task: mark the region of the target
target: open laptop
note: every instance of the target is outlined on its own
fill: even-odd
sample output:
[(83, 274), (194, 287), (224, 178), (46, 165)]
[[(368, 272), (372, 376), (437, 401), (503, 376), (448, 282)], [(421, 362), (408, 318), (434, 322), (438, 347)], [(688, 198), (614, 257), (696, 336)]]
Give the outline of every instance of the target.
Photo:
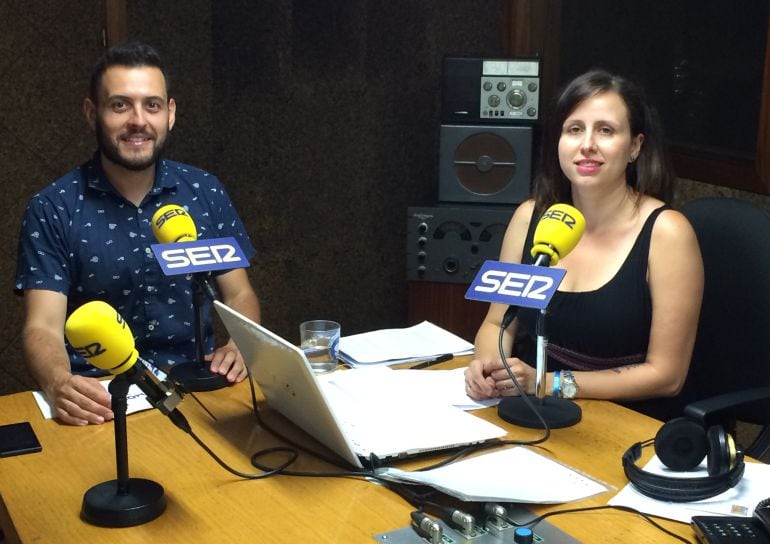
[(390, 398), (383, 406), (382, 397), (366, 395), (354, 398), (339, 394), (327, 383), (322, 383), (312, 370), (302, 350), (220, 302), (215, 300), (214, 307), (241, 352), (251, 375), (260, 388), (269, 405), (352, 465), (362, 469), (372, 453), (382, 462), (484, 442), (505, 435), (507, 430), (451, 406), (428, 406), (416, 403), (413, 410), (408, 399)]

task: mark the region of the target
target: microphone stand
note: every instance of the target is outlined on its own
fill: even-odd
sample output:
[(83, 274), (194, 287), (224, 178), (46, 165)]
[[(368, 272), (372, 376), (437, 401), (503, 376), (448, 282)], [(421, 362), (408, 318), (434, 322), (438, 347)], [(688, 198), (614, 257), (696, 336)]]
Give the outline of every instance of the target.
[(211, 372), (209, 364), (204, 357), (204, 324), (203, 313), (204, 295), (212, 301), (217, 298), (212, 286), (207, 281), (207, 276), (211, 274), (194, 273), (193, 291), (194, 325), (195, 333), (196, 361), (178, 363), (171, 367), (169, 374), (170, 378), (186, 392), (197, 392), (217, 390), (229, 385), (225, 376)]
[(166, 505), (163, 487), (154, 481), (129, 477), (128, 462), (126, 414), (127, 408), (127, 395), (130, 383), (123, 374), (114, 378), (108, 388), (112, 396), (112, 408), (114, 415), (114, 426), (117, 472), (117, 479), (103, 482), (92, 487), (85, 493), (80, 516), (88, 523), (106, 527), (128, 527), (143, 524), (156, 518), (164, 512)]
[[(562, 428), (574, 425), (580, 421), (582, 416), (582, 410), (575, 402), (569, 399), (546, 395), (547, 346), (548, 342), (546, 332), (546, 308), (541, 308), (536, 324), (537, 341), (536, 350), (536, 367), (535, 402), (539, 415), (535, 413), (522, 396), (507, 397), (501, 400), (498, 406), (498, 414), (500, 418), (510, 423), (528, 428), (543, 428), (543, 421), (550, 428)], [(542, 255), (536, 260), (536, 265), (544, 261), (547, 267), (549, 258), (542, 259)]]

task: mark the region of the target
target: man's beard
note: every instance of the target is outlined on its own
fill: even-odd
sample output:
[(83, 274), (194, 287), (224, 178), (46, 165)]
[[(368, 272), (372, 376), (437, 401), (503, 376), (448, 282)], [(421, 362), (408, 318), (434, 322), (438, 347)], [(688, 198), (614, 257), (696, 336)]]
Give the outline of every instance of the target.
[(95, 129), (98, 145), (100, 150), (106, 158), (115, 164), (131, 171), (142, 171), (154, 165), (162, 153), (165, 146), (166, 138), (164, 137), (154, 141), (152, 154), (147, 158), (136, 158), (132, 159), (122, 155), (117, 145), (106, 136), (101, 124), (97, 121)]

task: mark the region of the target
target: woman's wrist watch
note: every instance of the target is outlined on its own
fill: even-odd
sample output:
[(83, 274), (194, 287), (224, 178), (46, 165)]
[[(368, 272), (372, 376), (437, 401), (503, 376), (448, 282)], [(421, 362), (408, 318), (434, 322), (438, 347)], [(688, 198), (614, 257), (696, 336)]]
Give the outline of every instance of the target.
[(568, 399), (573, 399), (578, 394), (579, 388), (575, 380), (571, 370), (565, 370), (561, 372), (559, 388), (560, 390), (560, 397)]

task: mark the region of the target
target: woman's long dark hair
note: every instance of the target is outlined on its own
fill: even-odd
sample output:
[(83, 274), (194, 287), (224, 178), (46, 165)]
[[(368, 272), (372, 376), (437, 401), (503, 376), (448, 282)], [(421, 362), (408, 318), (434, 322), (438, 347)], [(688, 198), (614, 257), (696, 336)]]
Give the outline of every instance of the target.
[(602, 70), (592, 70), (575, 78), (564, 87), (543, 130), (538, 171), (533, 190), (536, 217), (543, 213), (548, 207), (558, 202), (572, 203), (571, 183), (561, 170), (558, 154), (558, 147), (564, 121), (579, 104), (590, 97), (606, 92), (616, 92), (622, 99), (627, 107), (632, 138), (643, 133), (644, 139), (638, 158), (627, 166), (626, 173), (627, 183), (640, 195), (650, 195), (670, 204), (675, 178), (664, 149), (662, 128), (655, 108), (648, 103), (643, 91), (639, 86), (629, 80)]

